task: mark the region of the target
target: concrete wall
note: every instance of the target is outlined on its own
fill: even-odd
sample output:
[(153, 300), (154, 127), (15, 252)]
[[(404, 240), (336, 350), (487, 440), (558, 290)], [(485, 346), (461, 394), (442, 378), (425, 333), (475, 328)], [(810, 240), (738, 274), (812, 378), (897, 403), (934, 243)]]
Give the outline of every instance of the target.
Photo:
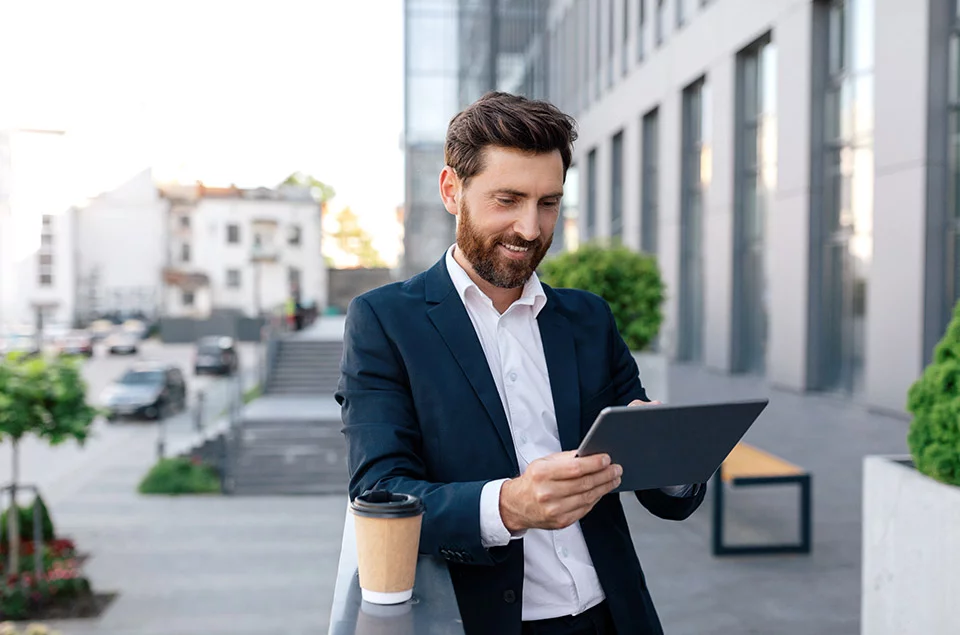
[(351, 300), (358, 295), (374, 288), (393, 282), (393, 274), (391, 270), (386, 268), (366, 269), (332, 269), (328, 270), (329, 280), (329, 307), (345, 312)]
[(192, 343), (201, 337), (217, 335), (231, 337), (240, 341), (259, 342), (261, 329), (264, 323), (263, 319), (246, 317), (230, 312), (218, 312), (205, 319), (162, 317), (159, 321), (160, 339), (166, 343)]

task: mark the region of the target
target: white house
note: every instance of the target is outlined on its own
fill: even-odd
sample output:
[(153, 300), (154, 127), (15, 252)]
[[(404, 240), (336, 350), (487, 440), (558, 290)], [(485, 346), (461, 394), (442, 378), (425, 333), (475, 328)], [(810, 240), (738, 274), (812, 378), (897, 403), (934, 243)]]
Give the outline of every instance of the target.
[(96, 197), (76, 210), (78, 278), (76, 282), (78, 313), (81, 320), (87, 320), (101, 315), (115, 313), (122, 315), (141, 313), (149, 318), (155, 317), (160, 309), (162, 296), (162, 275), (166, 254), (166, 219), (170, 205), (168, 201), (160, 197), (150, 169), (145, 169), (118, 187)]
[(165, 289), (163, 299), (164, 315), (187, 317), (206, 317), (212, 309), (232, 309), (249, 316), (279, 308), (292, 293), (298, 292), (302, 302), (313, 303), (321, 310), (327, 303), (327, 276), (321, 250), (321, 207), (312, 197), (308, 188), (293, 187), (245, 189), (235, 187), (217, 188), (199, 185), (162, 187), (163, 196), (170, 201), (167, 229), (167, 266), (164, 271)]

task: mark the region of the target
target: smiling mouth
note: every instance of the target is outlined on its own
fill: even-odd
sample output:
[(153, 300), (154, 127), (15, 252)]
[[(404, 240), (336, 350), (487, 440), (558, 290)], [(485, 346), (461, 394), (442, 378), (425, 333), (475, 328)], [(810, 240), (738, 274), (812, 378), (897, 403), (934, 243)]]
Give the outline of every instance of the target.
[(516, 253), (521, 254), (526, 253), (530, 249), (527, 247), (520, 247), (513, 245), (508, 245), (501, 242), (501, 246), (510, 251)]

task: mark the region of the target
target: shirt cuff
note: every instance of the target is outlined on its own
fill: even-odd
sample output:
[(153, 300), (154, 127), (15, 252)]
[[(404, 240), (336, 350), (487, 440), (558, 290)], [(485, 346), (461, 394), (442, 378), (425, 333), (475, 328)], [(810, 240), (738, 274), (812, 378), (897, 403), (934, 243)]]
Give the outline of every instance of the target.
[(667, 486), (660, 488), (662, 492), (670, 496), (679, 498), (694, 497), (699, 491), (699, 484), (691, 484), (687, 485), (683, 485)]
[(503, 484), (508, 478), (487, 482), (481, 490), (480, 503), (480, 529), (482, 546), (488, 549), (492, 547), (504, 546), (514, 539), (522, 538), (526, 531), (519, 532), (512, 534), (505, 526), (500, 515), (499, 504), (500, 492)]

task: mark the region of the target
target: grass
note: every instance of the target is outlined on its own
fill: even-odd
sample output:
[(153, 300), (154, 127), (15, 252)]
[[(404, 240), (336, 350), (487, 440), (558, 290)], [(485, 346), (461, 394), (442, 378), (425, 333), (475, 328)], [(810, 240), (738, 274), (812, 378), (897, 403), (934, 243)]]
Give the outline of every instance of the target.
[(220, 479), (215, 469), (208, 465), (194, 462), (188, 458), (177, 458), (163, 459), (153, 466), (141, 482), (137, 490), (142, 494), (161, 494), (170, 495), (193, 494), (208, 494), (221, 492)]
[(262, 390), (259, 384), (257, 384), (244, 392), (242, 398), (244, 404), (247, 404), (254, 400), (262, 395)]

